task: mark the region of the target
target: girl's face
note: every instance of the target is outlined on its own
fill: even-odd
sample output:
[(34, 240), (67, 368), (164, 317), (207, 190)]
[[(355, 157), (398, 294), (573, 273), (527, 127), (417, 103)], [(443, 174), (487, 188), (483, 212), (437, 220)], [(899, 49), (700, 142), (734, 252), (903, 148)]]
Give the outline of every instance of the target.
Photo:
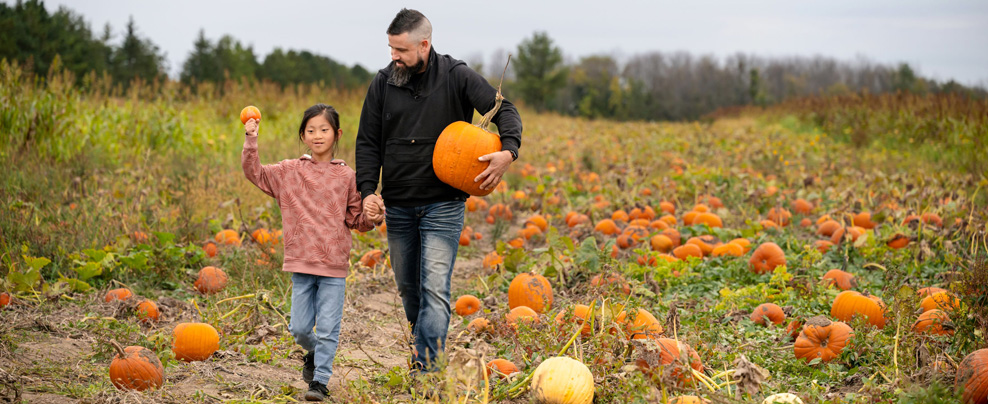
[(334, 130), (332, 126), (325, 116), (321, 114), (309, 119), (304, 130), (303, 137), (304, 142), (312, 152), (312, 156), (315, 161), (328, 161), (332, 160), (333, 154), (333, 147), (338, 138), (342, 134), (342, 130)]

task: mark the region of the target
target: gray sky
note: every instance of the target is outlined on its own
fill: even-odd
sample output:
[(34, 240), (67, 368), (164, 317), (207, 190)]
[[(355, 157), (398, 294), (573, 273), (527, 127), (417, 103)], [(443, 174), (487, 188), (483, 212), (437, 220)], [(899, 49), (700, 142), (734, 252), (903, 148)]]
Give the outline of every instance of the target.
[(404, 6), (422, 11), (434, 24), (433, 42), (438, 51), (472, 62), (493, 63), (495, 51), (513, 52), (521, 41), (536, 31), (546, 31), (570, 61), (593, 54), (609, 54), (621, 58), (650, 51), (687, 51), (695, 55), (711, 54), (720, 58), (738, 51), (763, 56), (828, 56), (847, 61), (862, 56), (879, 63), (907, 62), (922, 75), (943, 81), (951, 78), (968, 85), (988, 86), (988, 0), (927, 1), (907, 0), (830, 0), (826, 1), (752, 0), (637, 1), (629, 0), (552, 2), (508, 0), (490, 2), (425, 0), (413, 3), (388, 0), (364, 0), (308, 2), (293, 0), (269, 1), (246, 0), (228, 1), (63, 0), (45, 2), (52, 11), (62, 4), (82, 15), (97, 33), (110, 22), (118, 41), (129, 16), (133, 16), (141, 36), (149, 38), (167, 53), (171, 76), (177, 76), (201, 27), (213, 42), (226, 33), (252, 47), (261, 59), (275, 48), (310, 50), (351, 66), (357, 62), (373, 72), (389, 61), (385, 30), (397, 11)]

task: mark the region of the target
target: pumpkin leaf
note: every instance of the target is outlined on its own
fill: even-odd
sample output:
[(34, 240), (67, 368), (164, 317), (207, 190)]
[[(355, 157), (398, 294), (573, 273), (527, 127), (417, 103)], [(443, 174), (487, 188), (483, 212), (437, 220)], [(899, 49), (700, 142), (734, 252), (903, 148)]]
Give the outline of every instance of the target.
[(127, 267), (133, 270), (140, 271), (145, 269), (148, 267), (147, 263), (149, 259), (148, 252), (146, 251), (141, 251), (132, 253), (126, 256), (121, 256), (120, 259), (121, 263)]
[(808, 365), (813, 366), (817, 365), (821, 363), (822, 363), (822, 358), (818, 357), (813, 359), (808, 363)]
[(70, 287), (73, 292), (78, 292), (83, 293), (87, 292), (91, 289), (91, 285), (84, 281), (79, 279), (65, 277), (60, 277), (58, 283), (63, 283)]
[(167, 245), (172, 243), (176, 236), (174, 234), (166, 232), (151, 232), (159, 241), (163, 245)]
[(23, 256), (24, 259), (28, 266), (35, 271), (39, 271), (51, 262), (48, 258), (42, 257), (33, 257)]
[(574, 260), (578, 266), (585, 268), (591, 273), (595, 273), (599, 271), (600, 267), (600, 253), (597, 247), (595, 237), (588, 237), (581, 243), (579, 248), (574, 253)]
[(78, 280), (83, 281), (93, 278), (93, 277), (101, 275), (103, 271), (102, 265), (98, 262), (88, 262), (83, 265), (72, 269), (77, 273)]
[(95, 262), (99, 262), (103, 261), (107, 254), (107, 252), (102, 250), (90, 249), (85, 249), (82, 251), (89, 259), (89, 261)]

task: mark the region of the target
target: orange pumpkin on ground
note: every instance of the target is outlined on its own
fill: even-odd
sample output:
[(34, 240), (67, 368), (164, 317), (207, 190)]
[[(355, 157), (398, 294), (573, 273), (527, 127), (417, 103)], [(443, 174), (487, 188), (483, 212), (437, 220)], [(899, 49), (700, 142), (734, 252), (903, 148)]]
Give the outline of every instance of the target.
[(538, 313), (526, 306), (519, 306), (512, 308), (506, 316), (506, 324), (516, 329), (519, 322), (531, 324), (534, 323), (538, 323)]
[(476, 318), (468, 324), (467, 329), (475, 333), (480, 333), (486, 331), (490, 325), (490, 323), (487, 319), (483, 318)]
[(803, 321), (797, 319), (793, 319), (795, 320), (790, 321), (785, 330), (786, 334), (790, 335), (791, 340), (795, 341), (798, 336), (802, 330), (804, 323)]
[(736, 243), (727, 243), (718, 246), (714, 248), (711, 252), (711, 256), (715, 257), (726, 256), (738, 257), (743, 256), (745, 252), (743, 247)]
[(917, 290), (917, 294), (918, 293), (920, 297), (925, 297), (936, 293), (943, 292), (947, 292), (947, 290), (942, 288), (936, 287), (925, 287)]
[(884, 328), (886, 323), (885, 312), (885, 305), (879, 297), (873, 295), (860, 293), (856, 291), (847, 290), (840, 293), (834, 299), (831, 310), (831, 316), (845, 322), (851, 321), (853, 317), (858, 316), (864, 317), (868, 323), (880, 329)]
[(513, 309), (520, 306), (526, 306), (539, 314), (551, 308), (553, 300), (552, 288), (548, 280), (541, 275), (533, 272), (527, 272), (516, 275), (509, 285), (508, 294), (508, 300), (509, 308)]
[(112, 359), (109, 369), (109, 375), (112, 383), (117, 389), (125, 391), (130, 390), (142, 391), (161, 387), (164, 381), (164, 369), (159, 359), (153, 351), (140, 346), (129, 346), (123, 349), (116, 341), (110, 341), (118, 353)]
[(627, 212), (621, 209), (614, 211), (611, 216), (611, 219), (616, 222), (628, 222), (629, 220), (629, 216)]
[(488, 362), (486, 366), (486, 371), (489, 378), (495, 370), (497, 372), (499, 377), (505, 377), (514, 373), (519, 372), (519, 370), (517, 366), (511, 362), (504, 359), (495, 359)]
[(706, 404), (710, 403), (710, 401), (701, 397), (693, 395), (687, 395), (683, 396), (679, 396), (674, 398), (669, 401), (669, 404)]
[(842, 290), (847, 290), (855, 288), (857, 285), (857, 281), (854, 274), (837, 269), (833, 269), (825, 273), (822, 278), (823, 282), (830, 286), (836, 285), (836, 287)]
[(211, 258), (216, 256), (218, 252), (218, 249), (215, 243), (211, 242), (209, 242), (203, 246), (203, 250), (207, 256)]
[(713, 213), (705, 212), (696, 216), (693, 221), (693, 224), (705, 224), (712, 228), (718, 228), (723, 227), (723, 223), (720, 217)]
[(954, 335), (954, 328), (947, 313), (938, 309), (933, 309), (921, 313), (919, 317), (912, 327), (913, 331), (920, 334), (926, 333), (938, 335)]
[(671, 251), (674, 247), (673, 242), (668, 236), (662, 234), (658, 234), (651, 237), (650, 241), (650, 245), (653, 251), (663, 252), (667, 252)]
[(535, 215), (526, 220), (525, 224), (531, 224), (539, 228), (543, 232), (548, 229), (548, 221), (544, 216), (540, 215)]
[(752, 271), (759, 274), (770, 273), (774, 271), (776, 267), (786, 265), (786, 259), (785, 254), (781, 248), (776, 244), (772, 242), (767, 242), (760, 245), (753, 253), (749, 263)]
[(871, 220), (871, 212), (860, 212), (853, 217), (852, 222), (853, 226), (858, 226), (867, 229), (872, 229), (878, 225)]
[(619, 324), (623, 324), (627, 335), (631, 339), (657, 338), (662, 334), (663, 330), (661, 324), (651, 313), (644, 309), (638, 308), (636, 313), (633, 319), (629, 321), (627, 318), (628, 315), (624, 310), (615, 317), (615, 321)]
[(107, 292), (104, 298), (104, 302), (110, 302), (116, 300), (127, 300), (134, 295), (128, 288), (117, 288), (119, 289), (114, 289)]
[(384, 262), (384, 254), (382, 250), (377, 249), (373, 249), (368, 251), (361, 257), (359, 261), (361, 265), (369, 268), (373, 268), (380, 263)]
[(932, 293), (921, 300), (920, 305), (924, 311), (930, 311), (928, 310), (938, 309), (950, 312), (960, 307), (960, 300), (947, 291)]
[(900, 233), (897, 233), (891, 237), (886, 243), (887, 246), (894, 249), (900, 249), (906, 247), (910, 241), (909, 237), (904, 235)]
[(671, 215), (675, 214), (675, 206), (672, 202), (666, 201), (661, 201), (659, 206), (661, 211), (667, 213)]
[(608, 235), (612, 235), (619, 234), (620, 230), (612, 219), (603, 219), (595, 224), (594, 230), (603, 234)]
[(744, 238), (737, 238), (732, 240), (728, 243), (735, 244), (736, 244), (742, 247), (744, 251), (744, 253), (746, 253), (751, 250), (751, 243), (748, 239)]
[(767, 326), (770, 324), (781, 325), (785, 320), (786, 316), (781, 307), (773, 303), (763, 303), (758, 306), (755, 309), (751, 314), (750, 319), (757, 324)]
[(812, 211), (814, 207), (813, 204), (804, 199), (800, 198), (796, 199), (792, 202), (792, 207), (795, 212), (799, 214), (805, 215), (809, 215)]
[(831, 241), (827, 240), (815, 240), (813, 244), (814, 248), (815, 248), (821, 253), (827, 253), (834, 245)]
[(955, 381), (955, 387), (963, 386), (962, 402), (966, 404), (988, 404), (988, 348), (983, 348), (975, 351), (966, 356), (958, 366)]
[(12, 301), (12, 296), (7, 292), (4, 292), (0, 293), (0, 309), (2, 309), (9, 305)]
[(831, 321), (822, 316), (816, 316), (808, 320), (794, 343), (794, 353), (796, 358), (809, 362), (819, 357), (822, 362), (828, 362), (838, 357), (854, 334), (853, 329), (845, 323)]
[(783, 208), (771, 208), (767, 215), (767, 219), (783, 227), (788, 226), (790, 222), (791, 217), (791, 213), (787, 209)]
[(581, 324), (581, 335), (588, 336), (591, 334), (592, 330), (590, 322), (586, 320), (589, 313), (589, 306), (580, 304), (577, 304), (572, 307), (572, 310), (565, 310), (558, 313), (555, 318), (556, 323), (561, 326), (565, 324), (569, 318), (577, 324)]
[(176, 359), (188, 362), (206, 360), (219, 349), (219, 334), (211, 325), (204, 323), (180, 323), (173, 329), (173, 344), (172, 348)]
[(235, 231), (230, 229), (225, 229), (217, 233), (214, 238), (216, 242), (225, 245), (229, 245), (240, 246), (241, 242), (239, 234)]
[(208, 266), (201, 269), (198, 274), (198, 278), (194, 284), (196, 290), (203, 294), (212, 294), (220, 292), (226, 287), (228, 281), (228, 277), (222, 269), (211, 266)]
[(151, 323), (159, 321), (160, 314), (159, 310), (155, 302), (150, 300), (145, 300), (139, 303), (136, 309), (136, 314), (139, 320), (144, 323)]
[(492, 251), (486, 255), (482, 263), (482, 267), (492, 269), (496, 267), (496, 265), (503, 263), (503, 258), (496, 251)]
[(454, 307), (455, 312), (461, 316), (468, 316), (480, 310), (481, 304), (480, 300), (475, 296), (467, 294), (459, 297), (456, 301)]
[(831, 237), (836, 231), (842, 227), (840, 223), (831, 219), (829, 219), (819, 224), (816, 233), (821, 236), (827, 237)]
[(673, 249), (673, 255), (677, 258), (683, 260), (687, 259), (689, 257), (695, 257), (702, 258), (703, 254), (702, 249), (698, 246), (694, 244), (687, 244), (680, 246)]
[(652, 374), (657, 370), (661, 372), (661, 369), (667, 366), (671, 366), (673, 370), (669, 373), (682, 385), (688, 384), (694, 379), (688, 367), (700, 372), (703, 372), (703, 365), (698, 353), (687, 344), (683, 342), (668, 338), (659, 338), (654, 340), (658, 345), (659, 357), (657, 363), (651, 363), (647, 360), (642, 358), (636, 360), (636, 364), (645, 374)]
[(709, 256), (712, 252), (715, 246), (719, 244), (717, 240), (711, 236), (701, 236), (699, 237), (691, 237), (688, 241), (687, 239), (687, 244), (693, 244), (699, 246), (704, 256)]

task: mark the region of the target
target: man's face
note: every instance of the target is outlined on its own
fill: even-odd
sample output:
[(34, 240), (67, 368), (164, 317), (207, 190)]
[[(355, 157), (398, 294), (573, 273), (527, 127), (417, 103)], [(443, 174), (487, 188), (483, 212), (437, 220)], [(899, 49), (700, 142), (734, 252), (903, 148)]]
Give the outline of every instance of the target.
[(425, 70), (425, 62), (427, 54), (427, 50), (428, 40), (414, 41), (409, 38), (409, 33), (406, 32), (399, 35), (388, 35), (388, 40), (391, 51), (391, 58), (396, 68), (405, 70), (410, 73), (419, 73)]

